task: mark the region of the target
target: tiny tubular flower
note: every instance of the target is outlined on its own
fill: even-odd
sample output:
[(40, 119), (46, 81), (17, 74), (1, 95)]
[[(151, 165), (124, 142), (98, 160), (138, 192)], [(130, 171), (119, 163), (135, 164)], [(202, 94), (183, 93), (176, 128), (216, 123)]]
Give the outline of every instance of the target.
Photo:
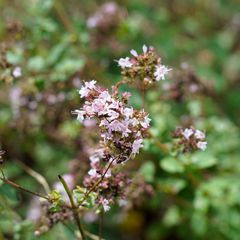
[(174, 132), (173, 137), (180, 139), (178, 143), (181, 148), (183, 152), (192, 152), (200, 149), (201, 150), (205, 151), (207, 147), (207, 143), (205, 139), (206, 138), (205, 133), (199, 130), (195, 129), (191, 127), (192, 128), (188, 128), (182, 129), (184, 128), (179, 128)]
[(187, 128), (182, 132), (182, 134), (186, 139), (190, 139), (188, 138), (195, 132), (191, 129)]
[(138, 139), (134, 141), (132, 147), (132, 153), (134, 154), (139, 153), (139, 149), (144, 146), (143, 145), (143, 143), (142, 145), (143, 139)]
[(93, 168), (89, 170), (88, 173), (90, 176), (96, 178), (101, 177), (101, 176), (97, 171), (97, 170)]
[(95, 88), (96, 81), (94, 80), (92, 80), (88, 82), (85, 82), (85, 87), (91, 90)]
[(128, 57), (124, 58), (120, 58), (118, 61), (118, 65), (123, 69), (132, 67), (132, 63), (130, 62), (130, 58)]
[(136, 50), (132, 49), (130, 52), (134, 57), (138, 57), (138, 54)]
[(199, 141), (197, 144), (197, 146), (200, 150), (205, 151), (207, 147), (207, 142), (205, 142)]
[(205, 137), (205, 133), (199, 130), (196, 130), (195, 134), (194, 134), (197, 139), (204, 139)]
[(89, 94), (91, 90), (95, 89), (95, 87), (96, 81), (94, 80), (92, 80), (88, 82), (85, 82), (85, 86), (82, 86), (80, 90), (79, 91), (80, 96), (81, 98), (88, 97)]
[(158, 65), (157, 65), (155, 69), (154, 75), (156, 79), (156, 81), (165, 80), (165, 75), (169, 73), (168, 72), (172, 70), (172, 69), (169, 68), (164, 65), (160, 65), (162, 64)]
[(144, 44), (142, 48), (144, 54), (146, 54), (148, 50), (147, 46)]
[(18, 66), (14, 68), (12, 73), (15, 78), (18, 78), (22, 76), (22, 71), (21, 67), (18, 67)]
[(82, 110), (74, 110), (72, 113), (77, 115), (77, 120), (81, 122), (85, 119), (84, 118), (86, 112)]

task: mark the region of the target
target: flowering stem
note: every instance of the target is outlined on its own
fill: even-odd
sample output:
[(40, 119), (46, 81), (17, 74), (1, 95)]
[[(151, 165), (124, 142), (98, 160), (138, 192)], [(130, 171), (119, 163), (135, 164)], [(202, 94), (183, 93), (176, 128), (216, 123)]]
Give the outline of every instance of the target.
[(145, 93), (144, 89), (141, 90), (142, 98), (142, 107), (144, 110), (145, 97)]
[(112, 165), (115, 159), (114, 157), (111, 162), (109, 164), (105, 171), (95, 184), (88, 190), (80, 203), (79, 205), (80, 207), (92, 191), (94, 191), (97, 186), (101, 183), (108, 171)]
[(4, 177), (0, 177), (0, 180), (4, 182), (4, 183), (9, 185), (17, 189), (25, 192), (36, 196), (44, 199), (48, 201), (50, 201), (50, 199), (46, 196), (41, 194), (27, 189), (9, 180)]
[(71, 192), (67, 184), (64, 179), (60, 174), (58, 177), (64, 188), (69, 198), (72, 208), (73, 214), (74, 214), (74, 218), (75, 220), (81, 235), (82, 240), (85, 240), (86, 239), (84, 231), (81, 224), (79, 216), (77, 210), (77, 206), (76, 206)]

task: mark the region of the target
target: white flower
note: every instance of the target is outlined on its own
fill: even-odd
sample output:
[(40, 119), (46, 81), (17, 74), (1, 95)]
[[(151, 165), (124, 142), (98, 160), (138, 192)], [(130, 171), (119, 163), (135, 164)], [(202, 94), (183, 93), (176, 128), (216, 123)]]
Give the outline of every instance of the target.
[(14, 68), (12, 73), (15, 78), (21, 77), (22, 75), (22, 69), (20, 67), (16, 67)]
[(79, 91), (80, 97), (83, 98), (88, 96), (90, 91), (88, 88), (84, 87), (82, 87)]
[(97, 170), (93, 168), (89, 170), (88, 173), (91, 177), (101, 177), (101, 176), (98, 172), (97, 174)]
[(149, 126), (149, 124), (151, 120), (152, 119), (148, 118), (148, 114), (146, 117), (145, 115), (144, 121), (141, 121), (140, 123), (143, 128), (148, 128)]
[(143, 139), (138, 139), (134, 141), (132, 145), (132, 153), (134, 154), (139, 153), (139, 149), (144, 146), (143, 145), (143, 143), (142, 145)]
[(99, 98), (104, 100), (110, 102), (112, 101), (112, 97), (111, 96), (108, 92), (109, 91), (105, 91), (101, 92), (101, 94), (99, 96)]
[(158, 65), (157, 64), (156, 69), (154, 73), (154, 75), (156, 79), (156, 81), (163, 80), (165, 80), (165, 75), (168, 74), (169, 71), (171, 71), (171, 69), (166, 67), (165, 65)]
[(91, 18), (87, 19), (87, 27), (90, 28), (95, 28), (97, 26), (99, 19), (99, 17), (97, 16), (92, 16), (94, 17), (89, 17)]
[(120, 102), (118, 101), (116, 101), (112, 99), (112, 101), (110, 105), (109, 106), (110, 109), (119, 109), (120, 105)]
[(131, 118), (133, 119), (129, 119), (128, 123), (132, 125), (134, 128), (138, 123), (139, 125), (139, 121), (135, 118)]
[(192, 129), (186, 128), (182, 133), (182, 134), (186, 139), (190, 139), (188, 138), (194, 133)]
[(71, 113), (76, 114), (77, 114), (77, 120), (81, 122), (84, 120), (84, 115), (87, 113), (85, 111), (81, 110), (75, 110)]
[(130, 52), (134, 57), (138, 57), (138, 52), (137, 54), (136, 50), (132, 49)]
[(144, 54), (146, 54), (148, 50), (147, 46), (144, 44), (142, 48)]
[(197, 143), (197, 147), (202, 150), (205, 151), (207, 147), (207, 142), (201, 142), (201, 141)]
[(111, 177), (111, 169), (108, 169), (108, 170), (105, 175), (106, 179), (107, 178)]
[(108, 116), (108, 120), (112, 121), (113, 120), (119, 117), (119, 113), (117, 113), (117, 112), (113, 110), (110, 110), (107, 112), (109, 117)]
[(105, 212), (109, 211), (110, 210), (109, 201), (106, 199), (105, 198), (102, 202), (103, 208)]
[(129, 59), (131, 58), (127, 57), (125, 58), (120, 58), (118, 61), (118, 65), (123, 69), (132, 67), (132, 64)]
[(204, 139), (205, 137), (205, 133), (201, 132), (203, 131), (197, 130), (196, 131), (194, 135), (196, 138), (197, 139)]
[(91, 163), (94, 164), (98, 163), (100, 160), (99, 156), (95, 154), (91, 156), (90, 155), (90, 159), (89, 157)]
[(92, 90), (92, 89), (96, 89), (95, 88), (96, 81), (94, 80), (92, 80), (88, 82), (85, 82), (85, 87)]
[(123, 113), (127, 119), (131, 118), (133, 115), (133, 108), (125, 108), (123, 111)]
[(95, 88), (96, 81), (94, 80), (93, 80), (89, 82), (85, 82), (85, 86), (82, 87), (79, 91), (80, 96), (81, 98), (88, 97), (90, 90), (96, 89)]

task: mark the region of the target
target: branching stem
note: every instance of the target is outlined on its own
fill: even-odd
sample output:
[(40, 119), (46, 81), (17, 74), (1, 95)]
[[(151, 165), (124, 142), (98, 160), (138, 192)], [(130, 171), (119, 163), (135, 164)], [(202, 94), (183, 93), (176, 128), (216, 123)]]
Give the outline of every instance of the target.
[(74, 201), (72, 193), (69, 188), (63, 177), (60, 174), (58, 177), (64, 188), (69, 198), (72, 208), (73, 214), (74, 214), (74, 218), (80, 232), (82, 239), (83, 240), (85, 240), (86, 239), (84, 231), (80, 221), (79, 215), (77, 209), (77, 207)]
[(19, 190), (23, 191), (32, 195), (34, 195), (38, 197), (42, 198), (48, 201), (50, 201), (50, 199), (46, 196), (37, 192), (32, 191), (25, 188), (21, 186), (20, 185), (13, 182), (9, 180), (4, 177), (0, 177), (0, 180), (4, 182), (4, 183), (9, 185)]

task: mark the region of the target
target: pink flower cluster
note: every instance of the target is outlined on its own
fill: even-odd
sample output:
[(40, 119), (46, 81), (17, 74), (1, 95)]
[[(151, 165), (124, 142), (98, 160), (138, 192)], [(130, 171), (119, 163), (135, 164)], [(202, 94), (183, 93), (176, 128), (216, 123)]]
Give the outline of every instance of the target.
[(179, 128), (174, 132), (173, 136), (179, 139), (179, 145), (183, 146), (183, 151), (185, 152), (199, 150), (205, 151), (207, 147), (207, 143), (205, 140), (206, 137), (204, 132), (201, 131), (193, 128)]
[(161, 58), (156, 54), (154, 49), (153, 47), (149, 47), (149, 48), (145, 45), (144, 44), (142, 48), (143, 52), (142, 54), (138, 54), (136, 50), (132, 49), (130, 52), (132, 56), (131, 58), (127, 57), (125, 58), (121, 58), (117, 61), (119, 66), (122, 68), (122, 74), (127, 78), (133, 81), (137, 79), (144, 82), (144, 85), (147, 86), (156, 81), (165, 80), (165, 76), (171, 69), (161, 63)]
[(143, 146), (143, 140), (147, 133), (149, 126), (150, 120), (147, 113), (143, 110), (136, 110), (128, 106), (128, 100), (131, 95), (130, 93), (125, 92), (120, 95), (117, 91), (117, 89), (113, 87), (113, 91), (111, 94), (108, 90), (96, 85), (96, 81), (93, 80), (89, 82), (86, 82), (79, 91), (80, 97), (84, 99), (83, 107), (72, 112), (77, 115), (77, 119), (81, 122), (93, 119), (96, 121), (100, 131), (100, 136), (99, 147), (90, 157), (90, 162), (91, 168), (88, 172), (88, 176), (84, 180), (84, 185), (90, 189), (99, 179), (102, 179), (96, 191), (99, 193), (99, 198), (97, 199), (97, 203), (102, 205), (105, 211), (109, 210), (108, 203), (113, 203), (113, 197), (111, 191), (108, 192), (109, 189), (113, 189), (113, 184), (117, 195), (121, 195), (123, 185), (126, 181), (125, 177), (119, 173), (112, 173), (112, 167), (117, 164), (125, 162), (135, 156)]
[(82, 122), (86, 119), (96, 119), (98, 123), (101, 133), (101, 148), (104, 149), (104, 158), (108, 161), (114, 157), (117, 163), (124, 162), (135, 156), (143, 145), (143, 139), (149, 127), (150, 120), (147, 113), (143, 110), (135, 110), (127, 105), (128, 98), (130, 97), (130, 93), (122, 93), (120, 98), (116, 92), (110, 94), (108, 90), (96, 85), (96, 81), (93, 80), (89, 82), (85, 82), (84, 86), (79, 91), (80, 96), (85, 99), (82, 109), (73, 111), (77, 115), (77, 119)]

